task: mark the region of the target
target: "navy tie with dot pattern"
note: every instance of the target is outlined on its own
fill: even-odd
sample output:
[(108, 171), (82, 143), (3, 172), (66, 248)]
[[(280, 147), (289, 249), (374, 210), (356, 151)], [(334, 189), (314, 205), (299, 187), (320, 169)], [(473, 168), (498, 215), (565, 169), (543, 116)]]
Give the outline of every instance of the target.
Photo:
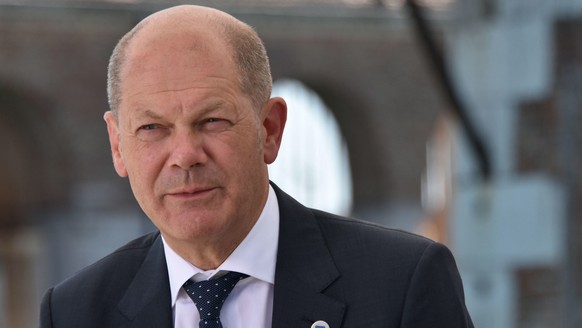
[(196, 282), (189, 280), (182, 286), (196, 305), (200, 315), (199, 328), (223, 328), (219, 318), (221, 309), (224, 302), (236, 284), (241, 280), (249, 276), (248, 275), (236, 272), (230, 272), (225, 275), (218, 278), (204, 281)]

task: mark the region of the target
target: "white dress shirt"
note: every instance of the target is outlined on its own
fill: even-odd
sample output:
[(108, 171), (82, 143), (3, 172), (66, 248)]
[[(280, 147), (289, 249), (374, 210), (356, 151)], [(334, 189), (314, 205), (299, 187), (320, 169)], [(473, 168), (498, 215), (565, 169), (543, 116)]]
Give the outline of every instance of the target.
[(182, 288), (183, 284), (189, 279), (196, 281), (206, 280), (223, 271), (234, 271), (247, 274), (249, 277), (239, 282), (224, 303), (221, 313), (221, 321), (224, 327), (229, 328), (272, 327), (273, 296), (279, 225), (279, 210), (276, 196), (274, 190), (269, 186), (268, 198), (264, 208), (259, 218), (249, 233), (241, 243), (225, 261), (215, 270), (204, 271), (191, 264), (174, 252), (163, 239), (163, 243), (169, 276), (171, 293), (174, 324), (174, 328), (198, 328), (199, 314), (194, 303)]

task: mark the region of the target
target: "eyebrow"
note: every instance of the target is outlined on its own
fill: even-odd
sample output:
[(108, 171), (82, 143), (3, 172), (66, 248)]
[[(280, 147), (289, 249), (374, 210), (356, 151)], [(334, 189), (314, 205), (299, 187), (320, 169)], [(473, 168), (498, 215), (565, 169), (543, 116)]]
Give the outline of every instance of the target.
[(207, 105), (205, 107), (201, 112), (205, 114), (210, 113), (221, 108), (225, 107), (226, 104), (227, 103), (222, 100), (216, 100), (218, 101), (214, 101)]
[(163, 117), (153, 111), (148, 109), (149, 110), (141, 111), (139, 112), (137, 116), (138, 117), (146, 117), (156, 119), (160, 119)]
[[(215, 100), (204, 106), (204, 108), (199, 111), (197, 115), (207, 115), (228, 105), (226, 101), (220, 100)], [(140, 119), (147, 118), (159, 120), (164, 119), (163, 115), (161, 115), (150, 109), (146, 109), (142, 110), (138, 110), (134, 118)]]

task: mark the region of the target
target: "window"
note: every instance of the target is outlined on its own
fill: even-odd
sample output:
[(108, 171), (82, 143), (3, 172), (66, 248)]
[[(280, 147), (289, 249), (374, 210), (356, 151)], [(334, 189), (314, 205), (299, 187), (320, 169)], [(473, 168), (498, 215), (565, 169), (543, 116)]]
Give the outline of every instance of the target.
[(348, 151), (334, 116), (317, 95), (300, 82), (293, 80), (282, 80), (276, 82), (273, 87), (273, 96), (280, 96), (286, 100), (288, 107), (288, 116), (280, 152), (278, 158), (269, 168), (270, 179), (303, 204), (307, 206), (342, 215), (348, 215), (351, 209), (352, 201), (352, 187)]

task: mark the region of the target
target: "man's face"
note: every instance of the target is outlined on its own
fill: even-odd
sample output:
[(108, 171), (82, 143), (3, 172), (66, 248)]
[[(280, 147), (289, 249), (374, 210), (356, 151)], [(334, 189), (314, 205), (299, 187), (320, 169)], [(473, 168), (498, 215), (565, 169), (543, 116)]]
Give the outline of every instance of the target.
[[(117, 120), (110, 114), (106, 115), (116, 170), (122, 176), (128, 176), (134, 194), (144, 211), (171, 244), (196, 240), (228, 238), (248, 231), (258, 217), (265, 201), (268, 185), (266, 162), (274, 161), (272, 142), (269, 142), (269, 128), (265, 126), (267, 111), (254, 108), (249, 98), (240, 91), (236, 69), (226, 46), (208, 39), (207, 47), (187, 47), (178, 42), (162, 42), (142, 55), (140, 45), (133, 46), (128, 54), (127, 64), (122, 73), (122, 97)], [(276, 147), (278, 151), (279, 136)]]

